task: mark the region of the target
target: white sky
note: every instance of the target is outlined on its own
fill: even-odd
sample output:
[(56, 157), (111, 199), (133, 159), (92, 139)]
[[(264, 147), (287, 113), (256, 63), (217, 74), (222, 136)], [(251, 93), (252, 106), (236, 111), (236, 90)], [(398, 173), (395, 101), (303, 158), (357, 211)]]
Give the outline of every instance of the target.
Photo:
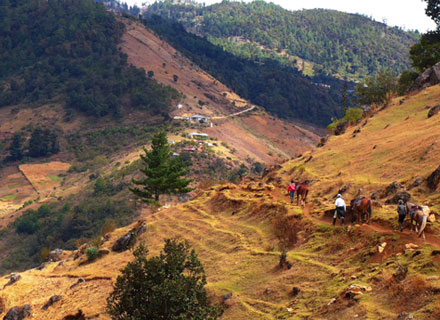
[[(339, 11), (364, 14), (368, 16), (372, 16), (375, 20), (383, 22), (385, 18), (389, 26), (399, 26), (408, 29), (414, 30), (416, 29), (422, 32), (435, 29), (436, 25), (430, 18), (425, 15), (424, 10), (427, 4), (422, 0), (273, 0), (271, 1), (289, 10), (295, 10), (317, 8), (323, 8), (334, 9)], [(123, 0), (120, 2), (126, 2), (130, 5), (136, 4), (140, 7), (142, 3), (152, 3), (156, 1), (152, 0)], [(199, 0), (207, 5), (219, 2), (221, 0)], [(244, 1), (249, 3), (249, 0)]]

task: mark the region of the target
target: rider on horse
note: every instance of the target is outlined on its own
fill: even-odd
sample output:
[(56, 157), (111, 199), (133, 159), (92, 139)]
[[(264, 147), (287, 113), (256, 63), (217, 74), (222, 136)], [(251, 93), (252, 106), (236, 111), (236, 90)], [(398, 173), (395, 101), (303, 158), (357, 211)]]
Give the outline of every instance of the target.
[(338, 216), (341, 220), (341, 225), (344, 225), (345, 214), (346, 210), (346, 206), (345, 202), (342, 198), (342, 194), (338, 194), (335, 203), (336, 210), (335, 211), (333, 219), (333, 225), (336, 225), (336, 219)]
[(397, 213), (398, 211), (398, 220), (400, 228), (401, 233), (402, 232), (404, 228), (404, 223), (403, 225), (406, 216), (408, 212), (407, 209), (408, 208), (404, 205), (403, 200), (400, 199), (398, 202)]

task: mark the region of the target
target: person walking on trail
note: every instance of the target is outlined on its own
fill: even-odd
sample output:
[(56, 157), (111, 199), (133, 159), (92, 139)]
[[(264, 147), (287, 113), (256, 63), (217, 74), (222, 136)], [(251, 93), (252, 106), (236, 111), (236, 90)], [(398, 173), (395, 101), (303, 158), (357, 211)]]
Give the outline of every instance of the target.
[(338, 216), (341, 220), (341, 224), (343, 227), (345, 218), (346, 206), (345, 202), (342, 198), (342, 194), (338, 194), (335, 203), (336, 210), (335, 211), (333, 219), (333, 225), (336, 225), (336, 219)]
[(407, 208), (404, 204), (403, 200), (400, 199), (398, 202), (397, 213), (398, 211), (398, 220), (400, 228), (400, 231), (403, 232), (404, 226), (404, 221), (407, 214)]
[(291, 203), (293, 203), (295, 191), (296, 191), (296, 186), (294, 180), (291, 180), (291, 182), (288, 187), (288, 191), (291, 201)]

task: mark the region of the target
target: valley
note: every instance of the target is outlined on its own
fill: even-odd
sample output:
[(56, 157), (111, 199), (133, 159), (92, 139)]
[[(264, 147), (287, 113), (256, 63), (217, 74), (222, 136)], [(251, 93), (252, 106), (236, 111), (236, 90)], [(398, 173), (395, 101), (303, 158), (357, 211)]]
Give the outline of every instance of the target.
[[(220, 308), (220, 319), (331, 319), (440, 319), (440, 71), (408, 49), (420, 35), (377, 23), (364, 16), (319, 9), (292, 13), (264, 1), (244, 3), (226, 1), (209, 7), (186, 1), (162, 1), (140, 11), (112, 1), (71, 0), (16, 2), (0, 2), (0, 31), (0, 58), (0, 269), (0, 315), (4, 320), (45, 319), (63, 320), (112, 319), (107, 305), (124, 267), (134, 261), (135, 248), (145, 244), (149, 257), (163, 257), (164, 239), (176, 239), (192, 246), (191, 263), (206, 276), (207, 303)], [(402, 232), (398, 223), (397, 204), (399, 200), (422, 206), (424, 239), (411, 229), (411, 212), (407, 214)], [(383, 72), (384, 90), (377, 76), (378, 89), (361, 81), (392, 65), (392, 72), (406, 70), (408, 79)], [(352, 207), (351, 200), (367, 198), (372, 219), (361, 222)], [(291, 203), (287, 189), (292, 180), (309, 190), (303, 202), (296, 196)], [(346, 201), (345, 224), (334, 217), (337, 194)], [(132, 188), (143, 183), (152, 189), (160, 183), (161, 191), (140, 197)], [(181, 193), (175, 176), (180, 169), (189, 189)], [(419, 58), (425, 70), (410, 67), (409, 56)], [(373, 102), (362, 105), (352, 99), (361, 95)], [(144, 274), (138, 274), (125, 284), (135, 284)], [(162, 274), (152, 269), (145, 273), (152, 277)], [(165, 147), (156, 150), (160, 134)], [(129, 293), (135, 301), (141, 288)], [(171, 276), (161, 283), (173, 287)], [(149, 315), (136, 315), (135, 320), (147, 319)], [(187, 312), (179, 318), (193, 319)], [(284, 20), (275, 24), (278, 13)], [(352, 39), (353, 45), (339, 39)], [(321, 53), (330, 47), (329, 56)]]

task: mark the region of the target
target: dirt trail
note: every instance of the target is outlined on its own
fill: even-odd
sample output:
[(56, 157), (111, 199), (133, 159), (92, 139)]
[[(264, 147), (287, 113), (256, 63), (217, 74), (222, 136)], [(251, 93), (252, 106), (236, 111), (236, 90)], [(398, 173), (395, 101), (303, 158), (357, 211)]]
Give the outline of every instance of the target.
[[(410, 233), (409, 229), (404, 231), (405, 232), (400, 232), (394, 229), (382, 224), (375, 222), (368, 224), (363, 224), (358, 227), (362, 231), (367, 233), (371, 233), (375, 232), (384, 235), (391, 235), (398, 234), (401, 240), (408, 243), (412, 243), (421, 246), (428, 244), (436, 248), (436, 249), (440, 249), (440, 239), (430, 234), (425, 231), (426, 240), (419, 238), (415, 232)], [(311, 213), (312, 209), (311, 204), (306, 204), (303, 208), (303, 214), (309, 219), (317, 223), (322, 223), (328, 225), (332, 225), (332, 219), (324, 216), (324, 213), (319, 213), (319, 217)], [(286, 202), (287, 207), (289, 205), (287, 195), (283, 195), (279, 189), (275, 189), (272, 193), (275, 199)], [(347, 224), (346, 226), (350, 227), (354, 227), (354, 224)], [(293, 205), (296, 205), (296, 201), (294, 201)], [(339, 224), (340, 220), (338, 219), (337, 223)]]
[(241, 111), (231, 114), (223, 116), (217, 116), (211, 118), (214, 120), (224, 119), (235, 116), (245, 113), (246, 113), (253, 110), (256, 106), (255, 105), (245, 110)]

